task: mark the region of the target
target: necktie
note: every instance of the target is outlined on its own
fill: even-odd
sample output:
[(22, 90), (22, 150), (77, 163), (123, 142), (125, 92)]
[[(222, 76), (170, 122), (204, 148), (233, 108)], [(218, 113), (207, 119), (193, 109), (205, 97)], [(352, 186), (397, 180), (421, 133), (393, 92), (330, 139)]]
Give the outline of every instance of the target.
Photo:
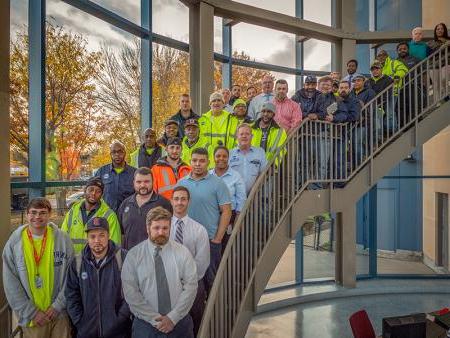
[(183, 223), (182, 219), (178, 219), (177, 223), (177, 227), (175, 237), (175, 241), (181, 244), (183, 244), (183, 231), (184, 221)]
[(158, 299), (158, 310), (161, 315), (165, 315), (170, 312), (171, 308), (171, 304), (169, 288), (164, 266), (162, 259), (160, 255), (161, 247), (157, 246), (154, 253), (155, 273), (157, 287)]

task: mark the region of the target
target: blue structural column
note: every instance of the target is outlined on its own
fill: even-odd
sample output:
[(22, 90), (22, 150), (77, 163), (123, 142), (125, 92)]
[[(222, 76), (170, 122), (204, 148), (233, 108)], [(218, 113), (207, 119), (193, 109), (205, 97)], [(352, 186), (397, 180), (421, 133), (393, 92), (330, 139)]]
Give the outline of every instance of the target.
[[(303, 265), (304, 267), (303, 242), (303, 230), (299, 230), (297, 234), (295, 240), (295, 283), (302, 283), (304, 279), (304, 273)], [(299, 42), (296, 35), (296, 40), (295, 47), (296, 45), (295, 56), (295, 65), (296, 69), (304, 69), (304, 49), (303, 42)], [(303, 19), (303, 0), (295, 0), (295, 13), (296, 17)], [(303, 86), (303, 77), (299, 75), (296, 75), (295, 80), (296, 91)]]
[(232, 25), (228, 22), (227, 24), (227, 19), (222, 19), (222, 44), (223, 54), (228, 57), (228, 62), (222, 64), (222, 88), (227, 88), (231, 89), (232, 81)]
[(152, 0), (141, 0), (141, 26), (149, 31), (149, 35), (145, 38), (141, 38), (141, 130), (143, 131), (152, 126)]
[(46, 0), (34, 0), (29, 2), (29, 21), (28, 25), (29, 45), (29, 152), (28, 156), (29, 160), (29, 180), (33, 182), (38, 182), (42, 183), (42, 187), (30, 189), (30, 198), (46, 195), (44, 186), (46, 178), (45, 174), (46, 170), (45, 157), (46, 159), (45, 148), (46, 121), (45, 106), (45, 75), (46, 43), (45, 34)]
[[(304, 42), (299, 41), (299, 37), (297, 35), (296, 37), (295, 64), (296, 69), (300, 69), (303, 70), (304, 68)], [(303, 19), (304, 17), (304, 7), (303, 0), (295, 0), (295, 14), (297, 18)], [(303, 87), (303, 77), (299, 75), (296, 75), (296, 79), (295, 83), (296, 87), (295, 89), (296, 91), (301, 88)]]

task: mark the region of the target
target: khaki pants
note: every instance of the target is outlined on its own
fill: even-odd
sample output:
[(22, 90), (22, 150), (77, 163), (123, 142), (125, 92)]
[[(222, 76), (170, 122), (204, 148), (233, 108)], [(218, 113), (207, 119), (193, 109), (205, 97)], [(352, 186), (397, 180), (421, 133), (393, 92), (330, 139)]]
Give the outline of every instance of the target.
[(71, 338), (71, 327), (68, 318), (66, 314), (61, 314), (56, 319), (42, 327), (22, 327), (23, 333), (23, 338)]

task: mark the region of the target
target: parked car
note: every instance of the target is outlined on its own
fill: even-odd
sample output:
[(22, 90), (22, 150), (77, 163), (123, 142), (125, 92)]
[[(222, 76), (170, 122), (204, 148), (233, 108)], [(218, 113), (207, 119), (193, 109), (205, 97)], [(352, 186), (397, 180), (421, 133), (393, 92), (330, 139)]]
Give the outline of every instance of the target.
[(79, 191), (72, 194), (66, 198), (66, 207), (70, 209), (74, 203), (78, 202), (80, 200), (84, 197), (84, 191)]

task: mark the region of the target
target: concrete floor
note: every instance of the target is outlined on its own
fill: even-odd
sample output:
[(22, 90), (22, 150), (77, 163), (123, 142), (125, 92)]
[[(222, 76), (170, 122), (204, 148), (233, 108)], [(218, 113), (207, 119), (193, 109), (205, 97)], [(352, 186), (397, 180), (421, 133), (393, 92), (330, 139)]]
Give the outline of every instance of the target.
[[(365, 309), (368, 313), (377, 335), (381, 335), (382, 325), (382, 318), (386, 317), (404, 315), (421, 312), (430, 312), (450, 305), (450, 280), (373, 280), (358, 283), (357, 289), (340, 289), (335, 292), (349, 292), (349, 296), (342, 295), (338, 298), (327, 297), (323, 300), (310, 302), (256, 315), (253, 319), (246, 334), (246, 338), (289, 338), (293, 337), (302, 338), (310, 338), (353, 337), (347, 320), (351, 314), (361, 309)], [(310, 286), (322, 292), (325, 286)], [(369, 295), (355, 295), (355, 290), (363, 293), (367, 291)], [(369, 294), (374, 291), (382, 293), (389, 292), (388, 294)], [(401, 292), (410, 292), (405, 295)]]
[[(304, 279), (319, 278), (334, 278), (334, 273), (335, 255), (333, 252), (321, 251), (316, 251), (308, 247), (304, 247), (304, 260), (305, 264), (304, 269)], [(415, 261), (411, 261), (383, 258), (378, 258), (378, 273), (387, 274), (434, 274), (434, 271), (421, 262)], [(277, 266), (269, 281), (268, 285), (272, 286), (280, 283), (291, 282), (295, 280), (295, 244), (291, 243)], [(357, 255), (357, 274), (367, 274), (369, 265), (369, 256), (360, 254), (362, 255)]]

